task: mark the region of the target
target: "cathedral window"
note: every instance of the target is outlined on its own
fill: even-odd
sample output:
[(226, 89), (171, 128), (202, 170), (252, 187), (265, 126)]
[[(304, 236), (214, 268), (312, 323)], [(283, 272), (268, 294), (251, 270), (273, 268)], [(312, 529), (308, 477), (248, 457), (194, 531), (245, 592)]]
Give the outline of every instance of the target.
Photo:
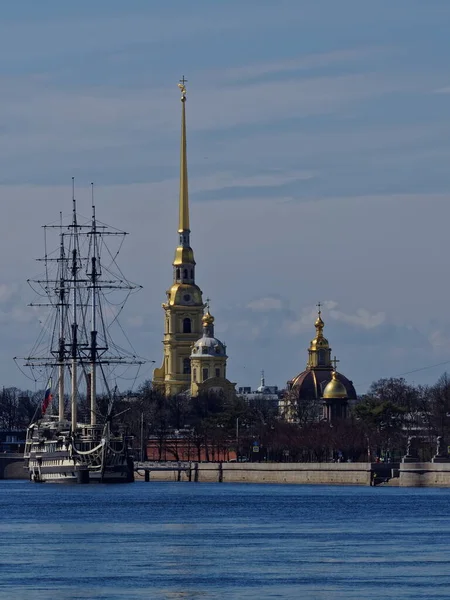
[(189, 318), (185, 318), (184, 320), (183, 318), (183, 333), (191, 333), (191, 321)]
[(197, 369), (194, 368), (193, 371), (193, 381), (196, 382), (197, 380)]
[(190, 374), (191, 372), (190, 358), (184, 358), (183, 361), (183, 374)]
[(215, 375), (218, 379), (220, 376), (220, 368), (216, 368), (215, 371)]
[(319, 350), (318, 353), (318, 366), (325, 366), (326, 358), (326, 354), (325, 350)]
[(206, 347), (202, 347), (202, 354), (208, 354), (208, 348)]
[(192, 268), (190, 271), (190, 278), (193, 279), (194, 279), (194, 273)]
[(184, 279), (187, 279), (188, 277), (188, 270), (186, 269), (183, 270), (183, 275)]
[(208, 379), (209, 375), (208, 368), (203, 368), (203, 381), (206, 381)]
[(178, 267), (176, 270), (176, 279), (179, 280), (180, 278), (180, 270)]

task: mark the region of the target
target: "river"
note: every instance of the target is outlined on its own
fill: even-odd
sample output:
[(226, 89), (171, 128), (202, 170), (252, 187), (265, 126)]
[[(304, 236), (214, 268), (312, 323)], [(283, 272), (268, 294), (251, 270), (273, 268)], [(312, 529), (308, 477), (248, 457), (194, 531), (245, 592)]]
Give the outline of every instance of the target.
[(23, 481), (0, 481), (0, 600), (56, 600), (211, 599), (218, 600), (309, 599), (316, 600), (441, 599), (450, 597), (450, 489), (367, 487), (137, 482), (129, 485), (38, 485)]

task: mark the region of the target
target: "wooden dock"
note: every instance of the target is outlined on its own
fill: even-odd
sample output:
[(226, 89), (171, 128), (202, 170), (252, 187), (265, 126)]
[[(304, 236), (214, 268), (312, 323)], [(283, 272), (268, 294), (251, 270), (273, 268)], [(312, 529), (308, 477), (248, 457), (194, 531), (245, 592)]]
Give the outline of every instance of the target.
[(166, 461), (168, 462), (148, 461), (143, 462), (136, 462), (134, 470), (137, 475), (143, 476), (146, 483), (150, 481), (152, 472), (171, 472), (177, 475), (177, 481), (181, 481), (183, 472), (185, 474), (188, 481), (198, 481), (198, 462)]

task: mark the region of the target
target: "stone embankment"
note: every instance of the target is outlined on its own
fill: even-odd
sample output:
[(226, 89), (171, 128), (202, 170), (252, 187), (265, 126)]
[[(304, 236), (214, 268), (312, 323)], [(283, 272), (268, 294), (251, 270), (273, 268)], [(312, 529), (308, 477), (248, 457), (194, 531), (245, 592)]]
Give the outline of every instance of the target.
[[(450, 462), (407, 462), (387, 464), (383, 463), (245, 463), (210, 462), (206, 463), (191, 462), (179, 463), (173, 461), (165, 463), (139, 463), (135, 478), (150, 481), (175, 481), (239, 483), (304, 484), (367, 485), (386, 485), (406, 487), (450, 487)], [(17, 454), (0, 454), (0, 479), (28, 479), (22, 456)]]
[(0, 479), (28, 479), (29, 475), (25, 469), (25, 465), (24, 460), (22, 454), (10, 453), (4, 453), (0, 455)]
[[(392, 465), (364, 463), (230, 463), (224, 462), (192, 463), (173, 463), (142, 463), (142, 468), (138, 469), (138, 476), (145, 477), (146, 481), (190, 481), (207, 482), (297, 484), (371, 485), (388, 480), (392, 477)], [(398, 464), (395, 464), (396, 469), (398, 473)]]
[(141, 468), (137, 473), (137, 479), (142, 478), (148, 481), (174, 481), (246, 483), (352, 485), (383, 485), (409, 487), (450, 487), (450, 463), (343, 463), (220, 463), (216, 462), (202, 463), (172, 463), (145, 463), (147, 474)]

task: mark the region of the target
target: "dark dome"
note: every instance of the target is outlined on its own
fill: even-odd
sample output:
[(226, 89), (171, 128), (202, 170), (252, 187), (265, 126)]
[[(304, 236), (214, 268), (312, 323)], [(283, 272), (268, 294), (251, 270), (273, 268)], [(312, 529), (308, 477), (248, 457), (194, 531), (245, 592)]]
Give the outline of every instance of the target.
[[(288, 389), (299, 389), (299, 397), (307, 399), (322, 398), (326, 385), (332, 380), (332, 369), (307, 369), (288, 382)], [(352, 382), (340, 373), (336, 373), (337, 380), (342, 383), (346, 390), (348, 399), (352, 400), (357, 398), (356, 392)]]

